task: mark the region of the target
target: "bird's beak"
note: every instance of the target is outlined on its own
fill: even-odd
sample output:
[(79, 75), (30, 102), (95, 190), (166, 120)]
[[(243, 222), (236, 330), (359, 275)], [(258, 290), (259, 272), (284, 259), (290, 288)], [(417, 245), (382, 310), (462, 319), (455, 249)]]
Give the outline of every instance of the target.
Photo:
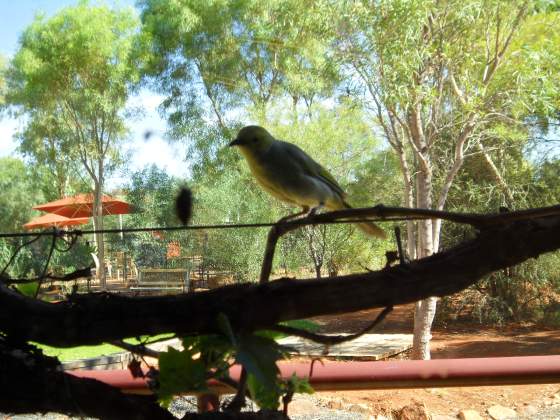
[(241, 144), (240, 140), (238, 139), (240, 138), (236, 138), (236, 139), (229, 143), (228, 146), (229, 147), (231, 147), (236, 146)]

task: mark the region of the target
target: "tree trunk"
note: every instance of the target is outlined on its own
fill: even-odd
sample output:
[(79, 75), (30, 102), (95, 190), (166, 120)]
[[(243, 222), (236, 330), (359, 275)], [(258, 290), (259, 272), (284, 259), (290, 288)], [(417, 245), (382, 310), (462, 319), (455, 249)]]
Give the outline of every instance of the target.
[(306, 226), (305, 230), (307, 234), (307, 242), (310, 255), (313, 261), (316, 276), (317, 280), (322, 278), (321, 273), (323, 262), (323, 255), (320, 255), (319, 251), (315, 248), (315, 242), (316, 236), (315, 238), (314, 232), (315, 226)]
[[(103, 229), (103, 206), (102, 202), (103, 190), (103, 164), (100, 160), (98, 163), (98, 178), (97, 182), (94, 182), (94, 198), (93, 213), (94, 229), (98, 231)], [(97, 254), (99, 262), (99, 267), (97, 271), (97, 278), (98, 278), (101, 290), (106, 290), (107, 287), (106, 282), (106, 277), (104, 261), (104, 238), (102, 233), (95, 233), (95, 240), (97, 247)]]
[[(437, 298), (428, 298), (416, 303), (414, 317), (413, 351), (412, 355), (413, 359), (430, 360), (430, 350), (431, 328), (433, 320), (435, 315)], [(433, 254), (434, 250), (433, 234), (432, 225), (433, 221), (430, 219), (418, 221), (417, 249), (417, 258), (423, 258)], [(429, 166), (418, 172), (417, 177), (417, 207), (428, 209), (432, 207), (432, 178)]]
[(317, 263), (315, 263), (315, 269), (316, 277), (318, 280), (322, 278), (321, 271), (321, 265), (320, 265)]

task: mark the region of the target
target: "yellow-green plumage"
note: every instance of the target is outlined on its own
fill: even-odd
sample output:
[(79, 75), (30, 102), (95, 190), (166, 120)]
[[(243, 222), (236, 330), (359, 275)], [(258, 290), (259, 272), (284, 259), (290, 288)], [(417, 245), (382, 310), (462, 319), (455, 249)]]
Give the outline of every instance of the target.
[[(282, 201), (300, 207), (305, 211), (322, 205), (331, 210), (337, 210), (351, 207), (345, 200), (346, 194), (331, 174), (296, 145), (275, 139), (268, 131), (259, 126), (246, 126), (240, 130), (236, 139), (229, 146), (238, 146), (249, 166), (252, 173), (260, 185), (273, 196)], [(386, 238), (385, 232), (373, 223), (357, 223), (361, 230), (369, 235), (381, 238)]]

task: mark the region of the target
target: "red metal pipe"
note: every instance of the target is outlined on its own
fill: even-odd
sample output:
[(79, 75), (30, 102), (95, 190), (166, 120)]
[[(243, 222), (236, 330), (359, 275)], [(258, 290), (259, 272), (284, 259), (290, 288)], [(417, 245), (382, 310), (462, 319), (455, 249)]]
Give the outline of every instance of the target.
[[(409, 360), (362, 362), (352, 361), (348, 362), (328, 361), (315, 363), (310, 381), (314, 389), (319, 391), (366, 389), (383, 389), (470, 386), (501, 385), (560, 383), (560, 356), (535, 356), (488, 358), (440, 359), (425, 361)], [(76, 376), (93, 378), (120, 388), (125, 392), (144, 393), (150, 392), (144, 379), (134, 379), (128, 370), (82, 371), (68, 372)], [(279, 362), (282, 377), (289, 378), (293, 373), (304, 378), (309, 376), (311, 362), (288, 362)], [(209, 386), (213, 393), (232, 393), (232, 389), (215, 381), (210, 381)], [(230, 371), (231, 377), (238, 380), (240, 371), (239, 366), (235, 366)]]

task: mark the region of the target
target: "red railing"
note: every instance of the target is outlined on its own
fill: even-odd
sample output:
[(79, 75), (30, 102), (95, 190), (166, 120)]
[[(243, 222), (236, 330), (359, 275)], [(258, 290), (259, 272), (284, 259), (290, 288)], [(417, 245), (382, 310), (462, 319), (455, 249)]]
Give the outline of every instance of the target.
[[(426, 361), (408, 360), (361, 362), (355, 361), (343, 362), (335, 361), (315, 362), (309, 381), (316, 391), (367, 389), (383, 389), (470, 386), (503, 385), (560, 383), (560, 356), (526, 356), (522, 357), (439, 359)], [(143, 393), (150, 393), (145, 380), (133, 378), (128, 370), (117, 370), (93, 371), (82, 370), (69, 372), (75, 376), (93, 378), (119, 388), (126, 392)], [(309, 378), (311, 362), (286, 362), (278, 363), (282, 377), (288, 378), (294, 373), (303, 378)], [(216, 394), (232, 393), (234, 389), (212, 380), (209, 385), (211, 391)], [(232, 378), (237, 380), (240, 370), (239, 366), (233, 366), (230, 371)]]

